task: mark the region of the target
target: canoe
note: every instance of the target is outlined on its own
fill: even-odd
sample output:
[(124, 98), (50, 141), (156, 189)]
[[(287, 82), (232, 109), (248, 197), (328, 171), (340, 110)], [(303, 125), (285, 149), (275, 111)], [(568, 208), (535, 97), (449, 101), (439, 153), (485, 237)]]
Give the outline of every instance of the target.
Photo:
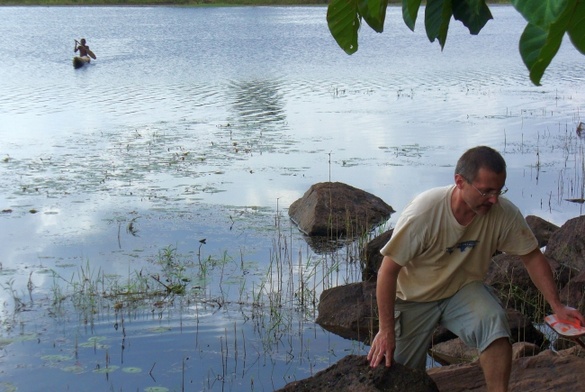
[(91, 59), (87, 56), (79, 57), (80, 56), (75, 56), (73, 59), (73, 65), (75, 69), (77, 69), (82, 67), (85, 65), (90, 63)]

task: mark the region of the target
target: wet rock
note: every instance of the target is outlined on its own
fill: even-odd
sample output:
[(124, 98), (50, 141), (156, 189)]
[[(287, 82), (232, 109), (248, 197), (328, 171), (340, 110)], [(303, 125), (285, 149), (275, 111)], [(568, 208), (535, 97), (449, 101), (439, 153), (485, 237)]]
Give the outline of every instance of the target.
[(373, 369), (367, 364), (366, 356), (350, 355), (345, 357), (335, 364), (309, 378), (287, 384), (284, 388), (278, 390), (284, 392), (313, 392), (317, 391), (354, 392), (371, 392), (392, 391), (401, 392), (405, 391), (412, 392), (435, 392), (439, 390), (433, 381), (424, 371), (409, 369), (399, 364), (395, 364), (389, 368), (381, 365)]
[(538, 241), (539, 247), (543, 247), (547, 245), (551, 237), (560, 227), (537, 216), (532, 215), (528, 215), (525, 219)]
[(479, 353), (477, 349), (467, 346), (461, 339), (458, 338), (450, 340), (436, 344), (435, 343), (429, 351), (430, 356), (441, 365), (449, 365), (473, 362), (479, 358)]
[(513, 344), (513, 349), (512, 358), (515, 359), (533, 356), (538, 354), (542, 351), (539, 346), (535, 344), (526, 342), (519, 342)]
[(370, 344), (373, 337), (377, 333), (378, 327), (376, 296), (376, 282), (360, 282), (336, 287), (323, 291), (320, 297), (318, 308), (318, 316), (315, 322), (325, 329), (342, 337)]
[(380, 250), (390, 239), (393, 232), (393, 228), (376, 237), (367, 243), (360, 251), (360, 260), (362, 268), (362, 280), (367, 281), (376, 281), (378, 271), (382, 262), (383, 257), (380, 252)]
[(560, 292), (560, 298), (562, 302), (570, 306), (574, 307), (578, 309), (583, 313), (585, 313), (585, 270), (573, 278), (564, 286)]
[(480, 366), (478, 362), (476, 362), (469, 364), (462, 364), (439, 367), (428, 369), (427, 373), (435, 382), (440, 391), (451, 392), (485, 391), (485, 380)]
[[(525, 314), (534, 314), (539, 316), (538, 304), (542, 304), (544, 300), (532, 281), (524, 265), (519, 257), (505, 254), (499, 254), (493, 258), (484, 282), (489, 285), (495, 288), (502, 303), (508, 308), (516, 309)], [(552, 259), (547, 258), (555, 279), (559, 288), (564, 286), (569, 280), (570, 275), (576, 273)]]
[[(535, 356), (518, 358), (513, 361), (509, 390), (514, 391), (548, 392), (557, 391), (575, 391), (585, 384), (585, 359), (575, 355), (565, 354), (557, 354), (549, 349)], [(441, 391), (457, 392), (472, 391), (483, 392), (487, 391), (484, 377), (478, 362), (468, 364), (454, 365), (429, 369), (427, 372)]]
[(566, 265), (580, 272), (585, 270), (585, 216), (581, 216), (569, 220), (553, 233), (547, 245), (545, 253), (546, 256), (555, 260), (562, 265)]
[(349, 237), (359, 236), (388, 219), (394, 210), (380, 198), (369, 193), (346, 184), (335, 182), (325, 182), (312, 185), (308, 191), (299, 199), (292, 203), (289, 209), (289, 216), (302, 232), (309, 236), (323, 236), (328, 238)]

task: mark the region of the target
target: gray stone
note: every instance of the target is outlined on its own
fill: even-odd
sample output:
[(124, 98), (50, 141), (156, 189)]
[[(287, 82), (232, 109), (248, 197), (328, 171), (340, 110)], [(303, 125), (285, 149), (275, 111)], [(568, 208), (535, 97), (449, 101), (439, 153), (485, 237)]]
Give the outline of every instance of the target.
[(554, 232), (549, 241), (545, 253), (545, 255), (555, 260), (562, 265), (565, 265), (580, 272), (585, 270), (585, 216), (581, 216), (569, 220), (562, 225), (561, 228)]
[[(550, 350), (546, 350), (535, 356), (529, 357), (523, 357), (513, 360), (511, 377), (509, 385), (509, 391), (551, 392), (568, 391), (581, 391), (585, 383), (585, 359), (568, 353), (556, 353)], [(483, 373), (477, 361), (471, 364), (455, 365), (430, 369), (426, 372), (434, 380), (440, 391), (459, 392), (470, 391), (483, 392), (487, 391)]]
[(528, 215), (525, 219), (537, 239), (539, 243), (539, 247), (543, 247), (547, 245), (551, 237), (560, 227), (537, 216), (532, 215)]
[(389, 369), (382, 365), (372, 368), (368, 365), (366, 356), (350, 355), (345, 357), (335, 364), (309, 378), (287, 384), (284, 388), (278, 390), (284, 392), (324, 392), (328, 391), (343, 392), (438, 392), (439, 390), (433, 381), (424, 371), (410, 369), (399, 364), (394, 364)]
[(309, 236), (322, 236), (327, 238), (352, 237), (360, 236), (388, 219), (394, 210), (380, 198), (369, 193), (346, 184), (335, 182), (325, 182), (312, 185), (308, 191), (299, 199), (292, 203), (289, 209), (289, 216), (302, 232)]
[(376, 282), (360, 282), (336, 287), (323, 291), (321, 295), (318, 307), (318, 316), (315, 322), (325, 329), (338, 335), (345, 338), (363, 342), (369, 345), (378, 329), (377, 307), (376, 300)]

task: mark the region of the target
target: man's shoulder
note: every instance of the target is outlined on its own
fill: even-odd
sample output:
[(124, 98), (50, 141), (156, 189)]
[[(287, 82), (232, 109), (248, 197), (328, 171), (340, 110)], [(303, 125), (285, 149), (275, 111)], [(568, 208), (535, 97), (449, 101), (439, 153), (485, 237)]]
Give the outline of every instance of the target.
[(511, 201), (508, 199), (504, 197), (500, 197), (497, 204), (496, 204), (499, 208), (493, 210), (506, 214), (518, 212), (520, 211), (518, 207)]
[(445, 206), (445, 202), (455, 186), (449, 186), (432, 188), (421, 193), (413, 199), (411, 203), (405, 208), (404, 214), (411, 216), (420, 216), (429, 213), (436, 215), (437, 209), (442, 210)]
[(437, 187), (429, 189), (419, 194), (412, 202), (429, 202), (441, 200), (448, 196), (452, 191), (455, 185), (449, 185), (447, 186)]

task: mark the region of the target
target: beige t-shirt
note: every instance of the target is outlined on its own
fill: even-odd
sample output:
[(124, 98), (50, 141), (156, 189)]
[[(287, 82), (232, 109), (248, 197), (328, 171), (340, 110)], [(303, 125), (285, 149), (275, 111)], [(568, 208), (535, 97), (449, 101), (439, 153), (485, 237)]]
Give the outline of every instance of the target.
[(456, 186), (452, 185), (429, 190), (421, 194), (411, 201), (399, 218), (390, 240), (380, 251), (384, 256), (388, 256), (403, 267), (398, 275), (397, 297), (404, 300), (422, 302), (434, 301), (452, 296), (465, 285), (473, 281), (484, 281), (492, 256), (496, 250), (515, 255), (524, 255), (537, 248), (538, 242), (518, 208), (502, 196), (485, 216), (477, 215), (471, 223), (466, 226), (460, 225), (455, 218), (451, 209), (451, 195)]

